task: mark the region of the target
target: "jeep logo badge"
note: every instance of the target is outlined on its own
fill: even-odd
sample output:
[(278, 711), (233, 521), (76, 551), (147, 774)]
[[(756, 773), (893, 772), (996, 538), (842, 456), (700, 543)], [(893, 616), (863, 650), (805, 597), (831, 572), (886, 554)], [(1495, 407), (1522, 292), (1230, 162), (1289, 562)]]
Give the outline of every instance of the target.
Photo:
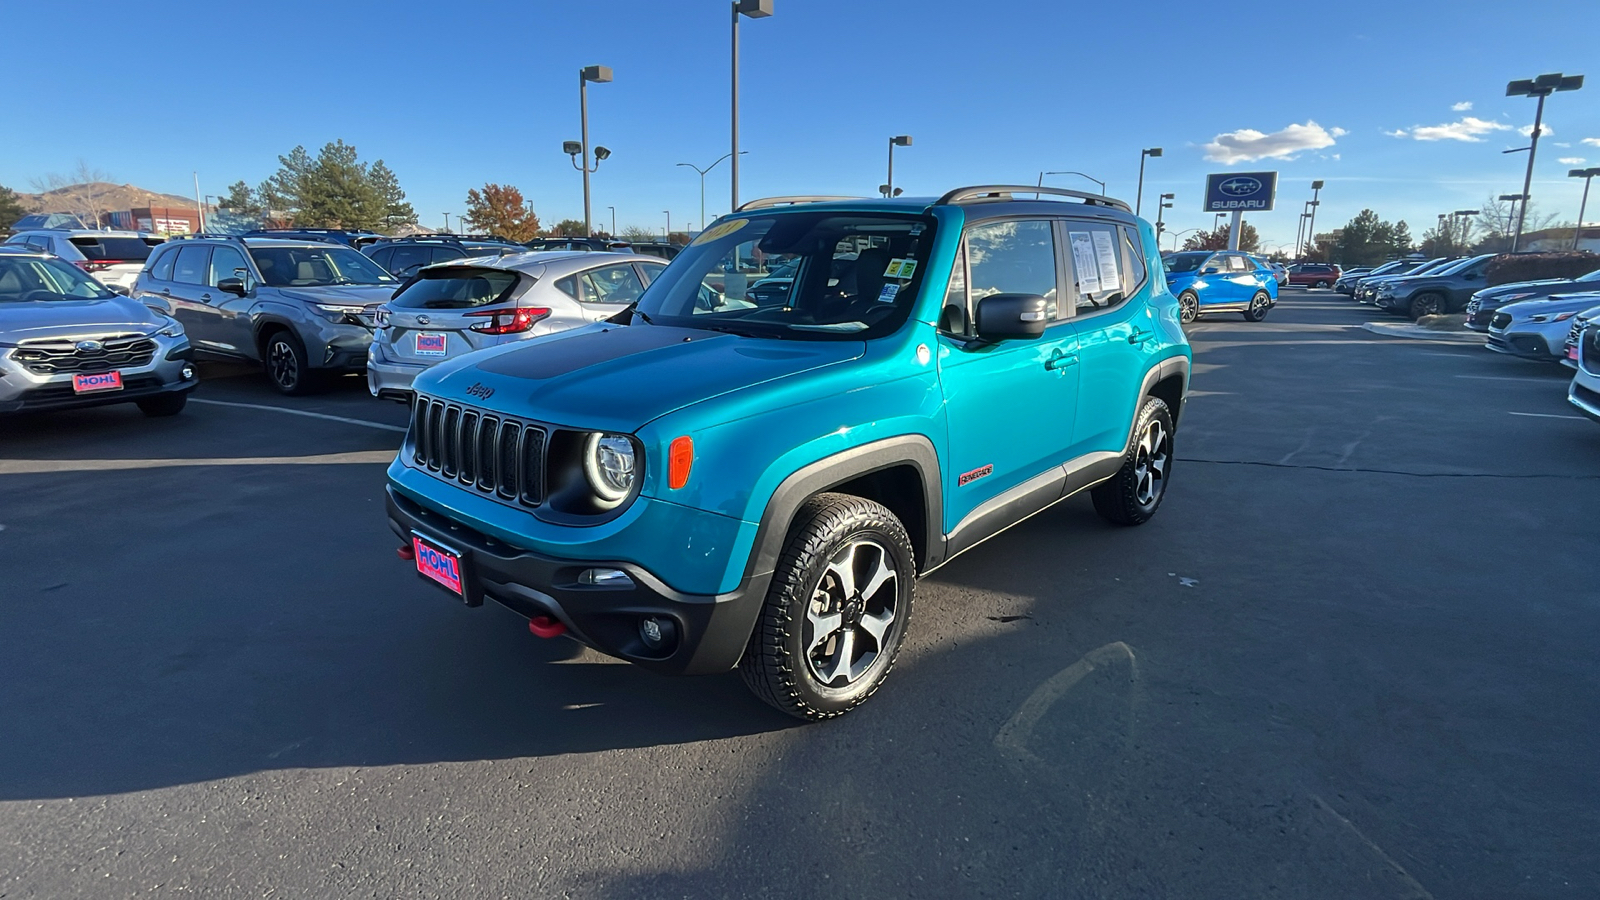
[(1247, 177), (1237, 177), (1221, 183), (1220, 188), (1223, 192), (1235, 196), (1246, 196), (1261, 191), (1262, 183), (1256, 179)]
[(475, 383), (466, 390), (467, 394), (483, 400), (488, 400), (494, 393), (496, 389), (477, 383)]

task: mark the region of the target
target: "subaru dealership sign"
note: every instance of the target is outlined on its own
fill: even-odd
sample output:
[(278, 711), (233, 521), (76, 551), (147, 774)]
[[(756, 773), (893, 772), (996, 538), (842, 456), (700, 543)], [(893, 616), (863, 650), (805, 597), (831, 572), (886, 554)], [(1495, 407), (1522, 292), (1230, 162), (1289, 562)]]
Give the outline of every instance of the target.
[(1248, 173), (1228, 173), (1207, 175), (1204, 211), (1209, 213), (1243, 211), (1241, 212), (1268, 211), (1273, 209), (1277, 172), (1252, 172)]

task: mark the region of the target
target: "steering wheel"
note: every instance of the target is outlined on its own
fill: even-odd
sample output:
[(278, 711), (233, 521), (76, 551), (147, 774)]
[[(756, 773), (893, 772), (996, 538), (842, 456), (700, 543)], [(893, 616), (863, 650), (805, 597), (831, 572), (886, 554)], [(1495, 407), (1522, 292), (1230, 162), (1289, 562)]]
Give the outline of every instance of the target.
[(21, 302), (26, 302), (47, 301), (64, 298), (64, 295), (58, 293), (47, 289), (34, 289), (24, 294), (21, 298)]

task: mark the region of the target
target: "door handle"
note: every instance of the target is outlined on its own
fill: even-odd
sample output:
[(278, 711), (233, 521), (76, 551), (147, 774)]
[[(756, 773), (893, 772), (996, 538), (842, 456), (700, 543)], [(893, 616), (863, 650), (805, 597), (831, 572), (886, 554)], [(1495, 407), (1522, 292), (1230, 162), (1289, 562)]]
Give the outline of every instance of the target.
[(1141, 345), (1154, 337), (1154, 333), (1150, 331), (1135, 328), (1129, 335), (1127, 339), (1130, 344), (1135, 345)]
[(1062, 370), (1077, 365), (1079, 360), (1077, 354), (1067, 354), (1057, 348), (1046, 361), (1044, 366), (1048, 370)]
[(212, 296), (208, 293), (201, 295), (201, 301), (208, 304), (212, 301)]

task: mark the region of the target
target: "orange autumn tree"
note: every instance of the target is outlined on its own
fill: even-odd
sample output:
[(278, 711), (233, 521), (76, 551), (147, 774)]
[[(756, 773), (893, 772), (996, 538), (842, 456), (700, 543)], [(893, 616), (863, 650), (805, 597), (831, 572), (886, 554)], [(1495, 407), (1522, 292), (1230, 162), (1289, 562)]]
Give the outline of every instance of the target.
[(465, 220), (472, 231), (494, 234), (520, 243), (538, 236), (540, 231), (539, 221), (530, 203), (525, 201), (519, 189), (514, 186), (488, 183), (481, 189), (468, 189)]

